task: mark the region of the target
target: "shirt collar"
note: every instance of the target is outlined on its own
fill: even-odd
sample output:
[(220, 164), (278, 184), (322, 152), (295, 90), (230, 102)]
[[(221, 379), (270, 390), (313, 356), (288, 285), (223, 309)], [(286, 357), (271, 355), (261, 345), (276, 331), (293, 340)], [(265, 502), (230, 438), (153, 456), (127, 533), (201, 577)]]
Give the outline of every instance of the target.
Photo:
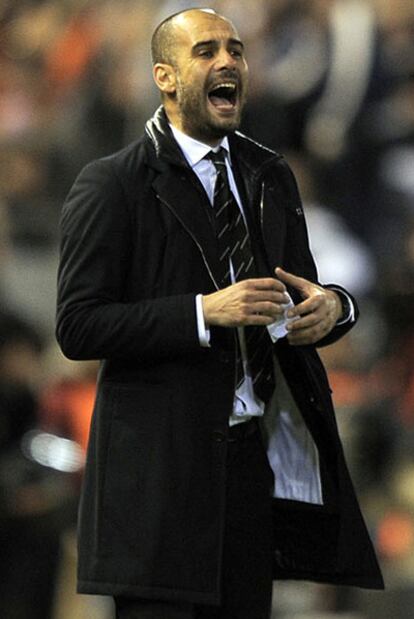
[(212, 150), (217, 151), (219, 147), (224, 147), (226, 154), (228, 157), (230, 154), (229, 144), (227, 136), (225, 136), (218, 146), (213, 149), (212, 147), (193, 138), (185, 134), (172, 125), (170, 124), (171, 129), (174, 137), (183, 152), (184, 155), (190, 166), (193, 168)]

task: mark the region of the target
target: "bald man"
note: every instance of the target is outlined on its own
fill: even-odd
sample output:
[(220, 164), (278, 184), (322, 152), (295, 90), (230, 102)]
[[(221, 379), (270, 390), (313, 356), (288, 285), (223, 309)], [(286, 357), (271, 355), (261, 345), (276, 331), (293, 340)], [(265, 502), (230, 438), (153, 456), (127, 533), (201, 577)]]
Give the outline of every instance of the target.
[(78, 177), (64, 205), (58, 292), (57, 336), (64, 353), (71, 359), (101, 359), (101, 364), (80, 509), (78, 590), (114, 596), (118, 618), (179, 618), (266, 619), (270, 618), (273, 578), (305, 579), (370, 587), (383, 586), (378, 565), (354, 495), (337, 432), (327, 379), (315, 347), (332, 343), (352, 327), (358, 315), (354, 299), (337, 285), (320, 285), (309, 248), (303, 211), (293, 175), (282, 157), (237, 132), (247, 94), (248, 71), (243, 43), (231, 22), (210, 10), (191, 9), (171, 16), (157, 27), (152, 38), (153, 76), (163, 101), (140, 139), (114, 155), (89, 164)]

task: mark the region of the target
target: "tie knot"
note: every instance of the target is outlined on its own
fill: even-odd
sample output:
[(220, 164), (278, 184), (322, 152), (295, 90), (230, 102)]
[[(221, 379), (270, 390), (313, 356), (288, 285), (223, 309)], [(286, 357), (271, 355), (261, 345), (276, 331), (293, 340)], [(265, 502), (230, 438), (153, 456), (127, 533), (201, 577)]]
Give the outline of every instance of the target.
[(216, 168), (220, 166), (225, 166), (225, 158), (226, 150), (222, 147), (221, 146), (217, 152), (216, 152), (212, 150), (209, 151), (205, 157), (205, 158), (210, 160), (214, 164)]

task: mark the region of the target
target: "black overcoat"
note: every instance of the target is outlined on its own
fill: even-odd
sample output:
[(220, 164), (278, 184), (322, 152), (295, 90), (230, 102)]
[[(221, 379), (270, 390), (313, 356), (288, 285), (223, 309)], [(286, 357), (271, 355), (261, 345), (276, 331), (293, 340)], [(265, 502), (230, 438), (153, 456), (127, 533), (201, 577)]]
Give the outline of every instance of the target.
[[(71, 359), (102, 359), (80, 508), (78, 588), (80, 592), (141, 596), (216, 604), (220, 598), (220, 567), (225, 505), (226, 437), (233, 399), (235, 372), (235, 341), (232, 329), (212, 328), (210, 349), (200, 347), (196, 325), (195, 294), (214, 292), (218, 266), (208, 200), (197, 178), (187, 165), (169, 129), (162, 108), (147, 125), (144, 137), (114, 155), (91, 163), (80, 173), (63, 207), (56, 335), (64, 353)], [(372, 587), (383, 586), (376, 559), (354, 495), (339, 440), (326, 375), (313, 346), (293, 347), (281, 340), (274, 347), (284, 374), (319, 451), (324, 497), (323, 507), (275, 498), (275, 578), (299, 578)], [(244, 194), (245, 206), (263, 275), (270, 275), (277, 264), (300, 276), (317, 282), (316, 269), (309, 250), (303, 211), (293, 177), (282, 157), (237, 133), (230, 137), (230, 146)], [(350, 325), (337, 326), (321, 344), (332, 342), (348, 329)]]

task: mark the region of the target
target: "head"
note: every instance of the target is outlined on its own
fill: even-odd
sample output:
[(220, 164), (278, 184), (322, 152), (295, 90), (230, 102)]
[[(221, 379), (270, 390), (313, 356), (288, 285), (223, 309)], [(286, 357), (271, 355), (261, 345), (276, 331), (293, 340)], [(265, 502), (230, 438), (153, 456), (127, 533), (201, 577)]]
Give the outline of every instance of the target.
[(155, 31), (152, 40), (153, 75), (160, 92), (167, 116), (172, 124), (189, 136), (214, 146), (226, 135), (236, 130), (239, 126), (246, 97), (248, 68), (244, 55), (244, 47), (234, 27), (230, 21), (209, 9), (190, 9), (171, 16), (159, 25)]

